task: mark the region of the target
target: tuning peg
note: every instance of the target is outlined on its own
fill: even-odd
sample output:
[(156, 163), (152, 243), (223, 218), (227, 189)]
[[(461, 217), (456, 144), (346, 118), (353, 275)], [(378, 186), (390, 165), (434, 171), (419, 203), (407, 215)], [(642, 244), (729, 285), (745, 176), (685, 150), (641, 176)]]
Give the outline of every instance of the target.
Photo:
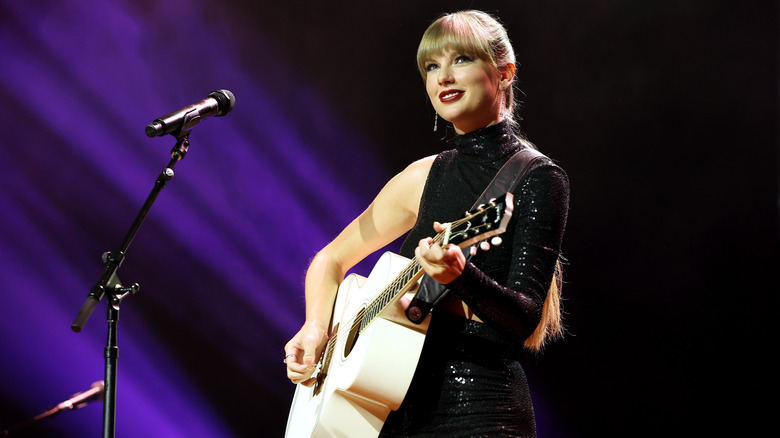
[(490, 248), (490, 244), (486, 241), (481, 241), (479, 245), (481, 250), (486, 251), (488, 251)]
[(490, 241), (493, 246), (499, 246), (502, 242), (502, 240), (500, 236), (494, 236)]

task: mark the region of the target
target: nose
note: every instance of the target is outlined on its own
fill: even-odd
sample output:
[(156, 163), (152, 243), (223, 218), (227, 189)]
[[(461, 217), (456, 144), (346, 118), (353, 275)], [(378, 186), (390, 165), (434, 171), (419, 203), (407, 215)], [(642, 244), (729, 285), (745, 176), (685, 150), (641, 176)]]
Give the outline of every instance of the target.
[(440, 67), (438, 73), (438, 81), (439, 85), (445, 85), (450, 84), (454, 82), (454, 78), (452, 72), (451, 66), (447, 65), (443, 65), (445, 66)]

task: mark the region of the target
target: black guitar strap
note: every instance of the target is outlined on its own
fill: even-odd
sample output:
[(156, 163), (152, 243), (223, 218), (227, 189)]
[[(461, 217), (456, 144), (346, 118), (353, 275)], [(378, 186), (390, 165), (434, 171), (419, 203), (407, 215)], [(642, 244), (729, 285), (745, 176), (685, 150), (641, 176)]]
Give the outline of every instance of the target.
[[(527, 147), (515, 153), (499, 170), (494, 178), (475, 203), (472, 210), (508, 192), (513, 191), (526, 174), (533, 163), (546, 156), (534, 149)], [(449, 291), (446, 287), (425, 274), (420, 281), (420, 285), (406, 312), (408, 319), (417, 324), (421, 323), (435, 305), (443, 299)], [(470, 248), (462, 248), (467, 260), (471, 257)]]

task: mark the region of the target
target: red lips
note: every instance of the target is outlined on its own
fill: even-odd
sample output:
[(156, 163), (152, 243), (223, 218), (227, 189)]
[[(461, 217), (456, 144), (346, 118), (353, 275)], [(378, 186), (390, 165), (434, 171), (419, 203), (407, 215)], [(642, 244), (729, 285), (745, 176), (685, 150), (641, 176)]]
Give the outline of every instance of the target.
[(439, 94), (439, 98), (442, 103), (446, 103), (453, 102), (461, 98), (465, 91), (452, 89), (443, 91)]

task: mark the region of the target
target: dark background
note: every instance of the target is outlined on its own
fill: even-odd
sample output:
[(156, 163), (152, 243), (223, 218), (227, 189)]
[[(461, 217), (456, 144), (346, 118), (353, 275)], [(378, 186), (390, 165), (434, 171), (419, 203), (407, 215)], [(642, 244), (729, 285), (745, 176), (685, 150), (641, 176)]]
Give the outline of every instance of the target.
[[(412, 161), (448, 147), (432, 129), (433, 117), (413, 58), (422, 32), (440, 13), (474, 7), (500, 16), (518, 53), (522, 131), (571, 176), (572, 201), (564, 249), (567, 259), (564, 309), (567, 337), (526, 360), (541, 437), (681, 435), (752, 436), (767, 422), (773, 303), (778, 269), (778, 6), (776, 1), (565, 1), (289, 2), (122, 1), (109, 4), (84, 1), (4, 2), (0, 2), (0, 289), (0, 428), (32, 417), (103, 378), (104, 302), (78, 335), (68, 328), (101, 270), (100, 253), (117, 247), (166, 162), (173, 138), (147, 139), (142, 128), (155, 118), (205, 97), (214, 88), (233, 90), (238, 104), (228, 117), (207, 120), (192, 131), (192, 146), (138, 234), (119, 276), (128, 283), (140, 282), (142, 292), (125, 300), (120, 321), (117, 432), (119, 436), (282, 436), (293, 388), (283, 375), (283, 346), (303, 319), (302, 281), (309, 258), (368, 204), (384, 182)], [(30, 436), (99, 436), (102, 413), (98, 402), (33, 426)], [(370, 262), (357, 271), (367, 276)]]

